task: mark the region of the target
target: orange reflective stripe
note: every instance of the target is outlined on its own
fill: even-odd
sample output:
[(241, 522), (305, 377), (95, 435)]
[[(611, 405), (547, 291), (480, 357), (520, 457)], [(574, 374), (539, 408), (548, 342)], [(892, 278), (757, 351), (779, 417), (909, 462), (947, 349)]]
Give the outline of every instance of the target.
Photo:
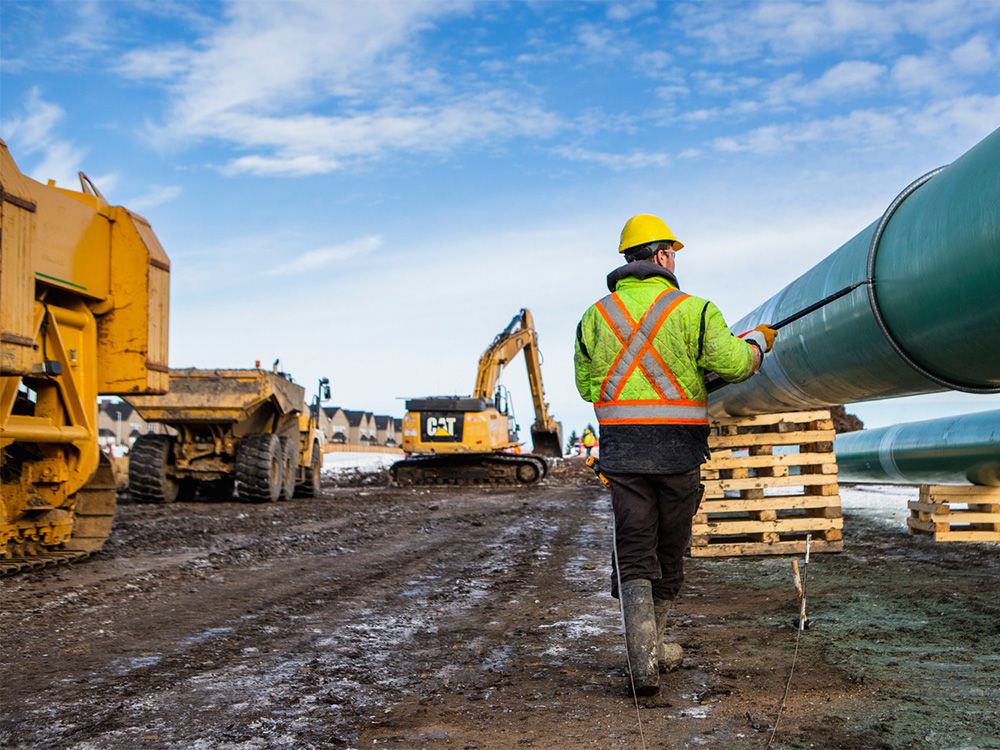
[(611, 297), (621, 311), (627, 322), (634, 328), (637, 324), (635, 320), (630, 313), (617, 293), (613, 293)]
[(623, 334), (618, 328), (603, 304), (604, 300), (602, 300), (596, 303), (597, 308), (604, 318), (610, 329), (614, 332), (616, 336), (623, 345), (627, 342)]

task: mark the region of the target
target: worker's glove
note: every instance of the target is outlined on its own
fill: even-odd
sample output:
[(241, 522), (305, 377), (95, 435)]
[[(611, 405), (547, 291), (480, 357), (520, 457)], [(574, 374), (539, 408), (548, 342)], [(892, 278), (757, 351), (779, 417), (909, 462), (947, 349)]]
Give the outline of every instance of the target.
[(766, 325), (761, 325), (749, 331), (739, 337), (756, 347), (761, 356), (766, 352), (770, 351), (774, 340), (777, 334), (775, 330)]
[(772, 348), (777, 335), (777, 331), (766, 324), (760, 324), (753, 330), (762, 334), (766, 344), (766, 345), (762, 351), (769, 352)]

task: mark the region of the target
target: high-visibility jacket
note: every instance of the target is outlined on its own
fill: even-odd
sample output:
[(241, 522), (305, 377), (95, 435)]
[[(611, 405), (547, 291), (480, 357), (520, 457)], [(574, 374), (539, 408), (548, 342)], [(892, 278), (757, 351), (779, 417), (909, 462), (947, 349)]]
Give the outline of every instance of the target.
[(584, 314), (577, 330), (575, 357), (576, 386), (582, 398), (593, 403), (604, 436), (607, 428), (622, 425), (707, 425), (707, 397), (703, 374), (712, 370), (729, 382), (738, 382), (751, 376), (761, 364), (760, 349), (733, 335), (715, 304), (679, 291), (674, 275), (654, 264), (641, 262), (625, 265), (609, 276), (609, 287), (614, 284), (614, 292), (593, 305)]

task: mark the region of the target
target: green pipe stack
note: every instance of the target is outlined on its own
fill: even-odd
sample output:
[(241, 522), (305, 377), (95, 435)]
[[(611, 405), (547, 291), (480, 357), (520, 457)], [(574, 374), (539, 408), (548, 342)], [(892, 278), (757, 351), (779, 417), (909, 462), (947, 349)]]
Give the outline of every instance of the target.
[(866, 430), (838, 435), (834, 443), (841, 481), (888, 483), (971, 484), (1000, 487), (1000, 409), (978, 413), (907, 423), (884, 428)]

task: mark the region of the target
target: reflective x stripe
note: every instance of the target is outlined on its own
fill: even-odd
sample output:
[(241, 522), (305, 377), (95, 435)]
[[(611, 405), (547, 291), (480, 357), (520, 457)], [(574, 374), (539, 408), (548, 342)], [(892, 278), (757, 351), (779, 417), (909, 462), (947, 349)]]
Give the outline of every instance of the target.
[[(601, 390), (601, 401), (595, 404), (595, 414), (602, 425), (625, 424), (707, 424), (707, 402), (689, 400), (670, 369), (652, 345), (654, 338), (673, 309), (687, 296), (674, 288), (660, 294), (637, 324), (616, 293), (597, 302), (597, 307), (623, 347), (612, 364)], [(636, 367), (643, 372), (659, 399), (617, 400), (628, 379), (634, 374)]]
[(654, 388), (663, 399), (682, 400), (685, 395), (662, 360), (651, 346), (651, 342), (666, 319), (668, 313), (681, 301), (688, 296), (676, 289), (670, 289), (661, 294), (644, 314), (638, 325), (632, 322), (616, 295), (609, 295), (596, 304), (623, 346), (602, 386), (601, 401), (612, 400), (619, 395), (627, 380), (638, 365)]

